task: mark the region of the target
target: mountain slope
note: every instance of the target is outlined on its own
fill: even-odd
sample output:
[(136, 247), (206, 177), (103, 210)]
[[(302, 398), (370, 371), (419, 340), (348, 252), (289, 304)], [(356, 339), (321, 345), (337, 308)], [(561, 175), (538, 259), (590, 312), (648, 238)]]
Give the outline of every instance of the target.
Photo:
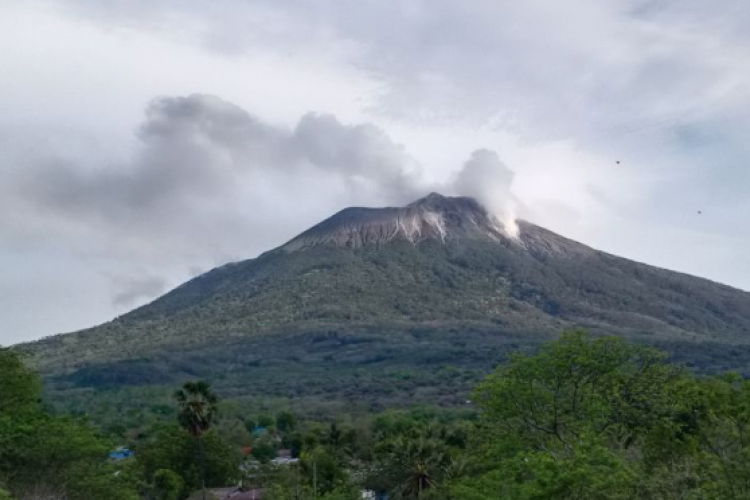
[(733, 345), (742, 350), (750, 338), (750, 294), (710, 281), (645, 265), (600, 252), (522, 220), (511, 232), (470, 198), (449, 198), (434, 194), (405, 207), (379, 209), (347, 208), (280, 247), (255, 259), (224, 265), (186, 283), (157, 300), (97, 328), (49, 338), (28, 346), (42, 370), (78, 385), (153, 383), (181, 376), (226, 376), (227, 365), (238, 382), (244, 373), (258, 375), (263, 367), (298, 365), (368, 367), (454, 364), (486, 369), (506, 350), (535, 343), (575, 325), (667, 345), (680, 352), (707, 341), (686, 357), (704, 356), (709, 346)]

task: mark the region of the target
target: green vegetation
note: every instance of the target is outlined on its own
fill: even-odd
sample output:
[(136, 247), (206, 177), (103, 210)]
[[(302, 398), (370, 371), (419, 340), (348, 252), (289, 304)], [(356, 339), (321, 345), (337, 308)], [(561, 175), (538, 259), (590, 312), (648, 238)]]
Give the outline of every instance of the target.
[[(518, 352), (476, 386), (464, 411), (434, 408), (351, 413), (340, 409), (337, 415), (317, 418), (285, 408), (248, 407), (231, 400), (218, 403), (211, 388), (201, 381), (184, 385), (176, 401), (166, 400), (173, 410), (151, 420), (104, 436), (90, 422), (46, 413), (41, 404), (41, 383), (13, 351), (0, 352), (0, 498), (20, 500), (113, 498), (127, 500), (181, 500), (201, 497), (200, 489), (239, 485), (245, 489), (261, 489), (270, 500), (357, 500), (364, 490), (402, 500), (559, 500), (628, 500), (733, 500), (750, 499), (750, 382), (737, 375), (697, 376), (668, 360), (661, 351), (614, 337), (595, 337), (575, 330), (546, 345), (537, 353)], [(136, 454), (117, 463), (107, 459), (107, 452), (126, 443)]]
[(273, 413), (288, 407), (304, 417), (326, 419), (343, 411), (375, 412), (417, 404), (461, 408), (475, 385), (511, 352), (531, 352), (569, 326), (584, 325), (595, 333), (615, 334), (668, 351), (675, 360), (704, 375), (734, 370), (750, 376), (750, 345), (745, 334), (750, 328), (750, 294), (701, 279), (654, 268), (595, 251), (531, 225), (524, 229), (525, 245), (462, 238), (446, 241), (426, 240), (417, 245), (402, 241), (357, 248), (319, 246), (289, 253), (278, 249), (251, 260), (223, 266), (195, 279), (146, 306), (99, 327), (18, 347), (31, 353), (29, 360), (45, 376), (46, 402), (58, 412), (86, 415), (113, 431), (148, 425), (173, 417), (172, 391), (189, 380), (206, 380), (239, 412), (249, 413), (260, 407)]
[(119, 500), (134, 500), (139, 498), (135, 484), (131, 479), (133, 470), (106, 462), (107, 452), (114, 446), (86, 422), (68, 417), (50, 415), (43, 410), (41, 402), (41, 385), (38, 378), (26, 368), (17, 354), (3, 348), (0, 352), (0, 439), (0, 497), (12, 498), (8, 492), (20, 500), (31, 498), (51, 499), (64, 497), (70, 500), (90, 500), (94, 498), (111, 498)]
[(190, 433), (175, 425), (166, 425), (151, 430), (147, 435), (135, 440), (133, 444), (136, 451), (137, 468), (148, 492), (157, 498), (169, 498), (170, 495), (182, 499), (195, 490), (202, 490), (204, 484), (208, 487), (218, 487), (234, 484), (240, 479), (241, 454), (237, 445), (229, 442), (216, 432), (208, 430), (198, 442)]
[(199, 450), (200, 474), (202, 494), (203, 500), (207, 500), (206, 491), (206, 465), (204, 441), (204, 436), (210, 429), (216, 416), (216, 407), (218, 399), (213, 393), (209, 385), (202, 381), (185, 383), (182, 389), (179, 390), (174, 394), (179, 406), (178, 422), (196, 441)]
[[(20, 346), (34, 354), (33, 362), (62, 391), (78, 388), (115, 388), (150, 385), (178, 385), (187, 380), (201, 378), (249, 390), (247, 381), (287, 365), (302, 371), (329, 366), (394, 365), (451, 364), (489, 369), (497, 360), (496, 351), (518, 350), (518, 343), (536, 345), (558, 335), (563, 329), (582, 326), (596, 333), (614, 334), (667, 347), (708, 370), (741, 369), (750, 358), (750, 348), (745, 334), (750, 328), (750, 294), (713, 282), (640, 264), (596, 251), (528, 224), (524, 244), (466, 239), (426, 240), (417, 245), (404, 241), (354, 248), (320, 245), (291, 253), (278, 249), (251, 260), (225, 265), (196, 278), (149, 304), (99, 327)], [(704, 357), (703, 343), (715, 351), (716, 357)], [(738, 351), (737, 356), (726, 355), (727, 346)]]

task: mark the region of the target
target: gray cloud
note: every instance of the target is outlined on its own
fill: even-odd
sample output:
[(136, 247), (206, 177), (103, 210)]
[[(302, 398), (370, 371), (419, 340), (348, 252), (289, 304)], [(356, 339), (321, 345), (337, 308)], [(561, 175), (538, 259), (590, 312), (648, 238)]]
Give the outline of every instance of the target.
[(224, 10), (199, 1), (150, 4), (116, 2), (102, 6), (101, 2), (56, 0), (66, 8), (102, 24), (139, 25), (158, 31), (181, 14), (195, 20), (198, 43), (218, 52), (240, 55), (258, 46), (271, 51), (317, 55), (329, 51), (384, 81), (376, 107), (382, 112), (411, 120), (490, 121), (498, 127), (515, 129), (528, 136), (597, 138), (645, 129), (667, 134), (671, 127), (732, 110), (738, 102), (747, 102), (750, 74), (741, 67), (747, 62), (750, 36), (745, 28), (750, 8), (745, 0), (725, 0), (719, 8), (704, 0), (616, 0), (594, 3), (588, 0), (508, 2), (477, 0), (467, 4), (450, 0), (417, 0), (410, 2), (340, 2), (333, 0), (303, 0), (281, 6), (273, 0), (236, 3)]
[[(187, 220), (195, 233), (217, 223), (216, 218), (227, 217), (219, 225), (244, 217), (242, 210), (232, 216), (232, 202), (247, 205), (252, 202), (242, 197), (255, 192), (299, 183), (298, 175), (314, 175), (345, 184), (349, 199), (395, 203), (408, 201), (420, 192), (420, 173), (418, 164), (380, 129), (370, 124), (345, 125), (332, 115), (307, 113), (292, 130), (264, 123), (237, 106), (214, 96), (193, 95), (186, 97), (167, 97), (154, 100), (147, 108), (145, 122), (137, 129), (138, 147), (129, 163), (87, 167), (65, 158), (44, 161), (26, 168), (19, 176), (19, 189), (25, 203), (43, 216), (72, 217), (79, 223), (83, 220), (98, 228), (124, 228), (131, 236), (140, 233), (145, 237), (180, 238), (171, 230), (184, 231)], [(228, 209), (214, 212), (222, 204)]]
[[(311, 176), (329, 190), (339, 185), (344, 195), (328, 211), (345, 204), (405, 204), (434, 189), (478, 197), (494, 210), (507, 210), (513, 174), (492, 150), (478, 149), (448, 184), (440, 185), (425, 180), (422, 167), (381, 129), (371, 124), (346, 125), (330, 114), (305, 114), (292, 130), (265, 123), (241, 108), (212, 95), (156, 98), (147, 108), (145, 120), (137, 130), (138, 146), (129, 163), (98, 166), (81, 165), (70, 159), (61, 158), (30, 165), (19, 174), (18, 187), (22, 204), (39, 217), (82, 225), (117, 236), (123, 246), (171, 249), (184, 243), (200, 249), (204, 239), (222, 241), (227, 253), (241, 254), (241, 243), (225, 236), (246, 224), (248, 233), (263, 225), (263, 216), (253, 219), (254, 199), (270, 195), (279, 201), (292, 198), (294, 191), (314, 187)], [(288, 215), (296, 217), (298, 212), (293, 207)]]
[(241, 108), (212, 95), (156, 98), (146, 109), (145, 119), (136, 131), (137, 145), (129, 162), (92, 165), (69, 158), (47, 158), (17, 172), (10, 185), (17, 196), (10, 213), (26, 213), (15, 224), (51, 226), (68, 240), (73, 233), (88, 243), (89, 252), (116, 255), (125, 262), (138, 263), (137, 271), (112, 278), (113, 304), (122, 309), (164, 292), (176, 264), (182, 266), (185, 277), (228, 260), (246, 258), (281, 242), (346, 205), (406, 204), (434, 189), (477, 197), (494, 210), (507, 212), (513, 173), (488, 149), (477, 150), (447, 185), (424, 181), (422, 166), (381, 129), (371, 124), (346, 125), (332, 115), (308, 113), (291, 129), (265, 123)]
[(112, 284), (115, 291), (112, 298), (113, 305), (120, 307), (130, 307), (144, 299), (152, 299), (160, 295), (165, 291), (167, 284), (164, 278), (150, 276), (120, 276), (112, 278)]

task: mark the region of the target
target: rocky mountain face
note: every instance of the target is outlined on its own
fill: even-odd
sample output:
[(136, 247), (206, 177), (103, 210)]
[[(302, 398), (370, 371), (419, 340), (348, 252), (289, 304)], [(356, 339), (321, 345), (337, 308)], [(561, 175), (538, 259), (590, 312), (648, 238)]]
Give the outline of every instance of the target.
[(510, 236), (501, 223), (494, 218), (474, 199), (462, 197), (458, 198), (447, 198), (436, 193), (432, 193), (426, 197), (404, 207), (374, 208), (348, 208), (299, 235), (281, 248), (289, 252), (319, 245), (331, 245), (350, 248), (357, 248), (367, 245), (382, 245), (401, 240), (416, 244), (429, 239), (441, 241), (462, 239), (498, 242), (502, 239)]
[(396, 366), (421, 370), (452, 365), (484, 370), (497, 363), (508, 350), (529, 347), (568, 328), (584, 327), (596, 333), (612, 333), (665, 346), (680, 358), (708, 371), (743, 364), (750, 339), (750, 294), (703, 279), (661, 269), (600, 252), (528, 222), (519, 221), (517, 231), (509, 231), (473, 199), (430, 195), (402, 208), (348, 208), (297, 236), (286, 244), (255, 259), (224, 265), (188, 282), (160, 298), (109, 323), (91, 329), (50, 338), (26, 346), (44, 372), (60, 381), (61, 387), (152, 384), (183, 377), (217, 377), (241, 393), (245, 380), (263, 378), (283, 365), (286, 375), (296, 370), (309, 378), (312, 369), (391, 371)]

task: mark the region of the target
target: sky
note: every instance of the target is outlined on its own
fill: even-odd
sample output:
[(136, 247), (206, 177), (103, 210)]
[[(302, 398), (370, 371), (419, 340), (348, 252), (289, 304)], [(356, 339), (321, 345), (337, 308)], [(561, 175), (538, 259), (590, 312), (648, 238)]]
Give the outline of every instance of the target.
[(750, 3), (745, 0), (405, 0), (110, 0), (21, 0), (0, 3), (0, 344), (8, 345), (96, 325), (148, 302), (190, 278), (223, 263), (256, 257), (346, 206), (404, 205), (431, 192), (476, 196), (508, 220), (520, 217), (612, 254), (750, 289), (750, 30)]

